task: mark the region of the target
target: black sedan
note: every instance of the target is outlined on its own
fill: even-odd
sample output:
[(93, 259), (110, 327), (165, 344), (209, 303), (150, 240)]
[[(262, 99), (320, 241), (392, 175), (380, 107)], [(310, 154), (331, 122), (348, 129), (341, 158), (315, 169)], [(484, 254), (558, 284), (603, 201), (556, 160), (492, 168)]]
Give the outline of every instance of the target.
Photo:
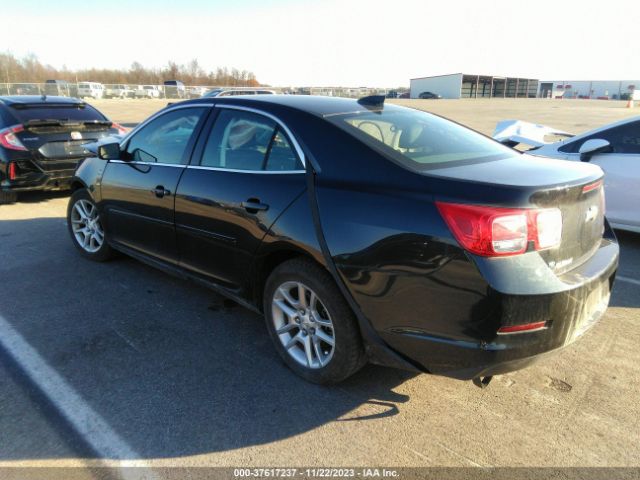
[(433, 93), (433, 92), (426, 91), (420, 93), (419, 96), (420, 99), (441, 99), (442, 97), (438, 94)]
[(68, 209), (68, 228), (75, 247), (87, 258), (104, 261), (115, 249), (166, 271), (201, 283), (264, 315), (268, 331), (283, 361), (301, 377), (318, 383), (340, 381), (357, 371), (366, 361), (481, 382), (492, 375), (525, 367), (541, 355), (571, 343), (599, 319), (607, 305), (618, 262), (618, 244), (605, 219), (601, 169), (589, 164), (533, 159), (464, 127), (431, 114), (384, 103), (384, 97), (368, 97), (360, 100), (286, 95), (204, 98), (171, 105), (142, 123), (119, 143), (100, 145), (96, 157), (85, 160), (77, 170)]
[(112, 122), (95, 108), (75, 98), (48, 96), (0, 96), (0, 203), (8, 203), (16, 200), (17, 192), (29, 190), (53, 190), (68, 189), (75, 169), (79, 161), (91, 153), (86, 149), (86, 145), (103, 138), (126, 133), (124, 128)]

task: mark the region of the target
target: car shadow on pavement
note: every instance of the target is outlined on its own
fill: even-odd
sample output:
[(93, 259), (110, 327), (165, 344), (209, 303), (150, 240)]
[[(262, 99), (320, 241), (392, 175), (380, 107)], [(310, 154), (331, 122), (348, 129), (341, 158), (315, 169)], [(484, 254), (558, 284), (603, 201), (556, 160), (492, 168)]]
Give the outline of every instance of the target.
[[(223, 451), (279, 441), (336, 421), (368, 421), (397, 414), (408, 397), (393, 391), (398, 386), (416, 374), (370, 365), (338, 386), (318, 386), (303, 381), (285, 367), (271, 344), (261, 317), (204, 288), (167, 275), (124, 256), (105, 263), (93, 263), (80, 256), (69, 240), (63, 217), (0, 221), (0, 255), (7, 259), (0, 264), (3, 287), (0, 314), (88, 405), (142, 458), (168, 458)], [(64, 455), (49, 442), (40, 441), (31, 421), (10, 419), (12, 408), (3, 408), (5, 415), (0, 414), (0, 431), (11, 432), (12, 438), (0, 443), (0, 460), (55, 458)], [(65, 402), (65, 397), (45, 400), (34, 383), (26, 379), (19, 362), (7, 361), (5, 352), (0, 361), (13, 364), (11, 387), (25, 390), (18, 396), (0, 393), (0, 402), (26, 395), (40, 406), (20, 411), (21, 416), (44, 413), (48, 428), (56, 430), (79, 456), (92, 457), (69, 432), (69, 425), (56, 415), (56, 402)], [(8, 421), (12, 426), (8, 430), (2, 425)]]
[(18, 195), (17, 203), (39, 203), (44, 202), (48, 200), (59, 198), (68, 197), (70, 196), (70, 190), (61, 190), (59, 191), (34, 191), (20, 192)]

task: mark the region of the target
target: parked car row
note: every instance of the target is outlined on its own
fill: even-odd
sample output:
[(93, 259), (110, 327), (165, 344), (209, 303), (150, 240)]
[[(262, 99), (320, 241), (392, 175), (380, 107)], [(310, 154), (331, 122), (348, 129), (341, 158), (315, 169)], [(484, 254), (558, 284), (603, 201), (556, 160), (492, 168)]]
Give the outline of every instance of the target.
[[(0, 84), (0, 95), (45, 95), (100, 99), (158, 98), (175, 100), (192, 99), (207, 96), (255, 95), (280, 93), (287, 94), (312, 95), (345, 96), (350, 97), (355, 93), (347, 89), (313, 89), (307, 88), (285, 89), (275, 89), (260, 87), (230, 87), (187, 86), (179, 80), (166, 80), (161, 85), (153, 84), (127, 84), (121, 83), (107, 84), (91, 81), (84, 81), (73, 83), (62, 80), (47, 80), (44, 84), (28, 83)], [(409, 98), (409, 92), (400, 90), (389, 90), (386, 94), (386, 98)]]

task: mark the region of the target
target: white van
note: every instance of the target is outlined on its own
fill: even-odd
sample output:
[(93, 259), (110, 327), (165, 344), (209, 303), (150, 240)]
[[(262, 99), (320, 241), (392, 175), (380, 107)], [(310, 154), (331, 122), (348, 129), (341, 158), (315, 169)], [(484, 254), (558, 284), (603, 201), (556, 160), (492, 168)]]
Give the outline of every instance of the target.
[(103, 97), (104, 93), (104, 88), (103, 84), (95, 82), (82, 82), (78, 84), (78, 97), (81, 98), (90, 97), (95, 99), (99, 99)]
[(160, 89), (158, 85), (139, 85), (137, 90), (135, 92), (135, 98), (160, 98), (162, 95)]

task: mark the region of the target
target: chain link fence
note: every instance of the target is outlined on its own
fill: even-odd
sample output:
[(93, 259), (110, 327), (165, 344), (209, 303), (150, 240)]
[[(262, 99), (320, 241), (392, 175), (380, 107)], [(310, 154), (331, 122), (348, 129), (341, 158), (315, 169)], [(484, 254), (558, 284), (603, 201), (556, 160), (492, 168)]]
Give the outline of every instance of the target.
[(0, 83), (0, 95), (41, 95), (99, 99), (186, 99), (197, 98), (212, 90), (225, 90), (225, 95), (258, 94), (266, 93), (287, 94), (317, 95), (354, 98), (358, 98), (370, 95), (384, 95), (390, 98), (396, 98), (409, 91), (401, 89), (369, 88), (363, 87), (355, 88), (333, 87), (246, 87), (224, 86), (152, 85), (117, 84), (105, 84), (94, 82), (85, 82), (73, 83), (62, 81), (54, 81), (43, 83)]

